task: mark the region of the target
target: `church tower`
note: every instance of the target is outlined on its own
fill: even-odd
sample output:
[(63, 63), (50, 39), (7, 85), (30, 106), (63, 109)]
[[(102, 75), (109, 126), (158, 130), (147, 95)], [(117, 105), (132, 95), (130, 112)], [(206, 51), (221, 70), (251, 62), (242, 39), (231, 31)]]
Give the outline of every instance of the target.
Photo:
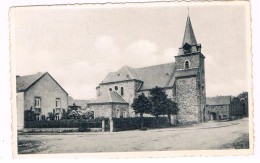
[(175, 80), (175, 97), (179, 107), (178, 120), (181, 123), (199, 123), (204, 121), (205, 117), (206, 96), (205, 83), (205, 70), (204, 61), (205, 57), (201, 52), (201, 45), (197, 43), (189, 15), (188, 15), (182, 44), (180, 48), (177, 56), (175, 56), (176, 65)]

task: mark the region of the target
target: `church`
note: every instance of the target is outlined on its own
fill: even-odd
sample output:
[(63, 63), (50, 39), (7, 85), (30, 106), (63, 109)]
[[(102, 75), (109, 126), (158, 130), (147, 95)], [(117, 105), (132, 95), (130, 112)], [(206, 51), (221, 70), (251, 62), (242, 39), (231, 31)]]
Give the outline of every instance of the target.
[(137, 116), (131, 106), (135, 98), (142, 93), (149, 97), (149, 91), (157, 86), (162, 88), (168, 96), (178, 104), (179, 110), (177, 117), (179, 123), (202, 123), (205, 119), (206, 94), (205, 87), (205, 71), (204, 56), (201, 52), (201, 44), (197, 43), (189, 15), (188, 14), (182, 44), (178, 51), (178, 53), (175, 57), (175, 62), (139, 68), (135, 68), (128, 66), (123, 66), (117, 71), (108, 73), (104, 79), (96, 88), (97, 98), (89, 102), (88, 105), (89, 109), (94, 110), (94, 118), (103, 117), (107, 118), (118, 117), (133, 117)]

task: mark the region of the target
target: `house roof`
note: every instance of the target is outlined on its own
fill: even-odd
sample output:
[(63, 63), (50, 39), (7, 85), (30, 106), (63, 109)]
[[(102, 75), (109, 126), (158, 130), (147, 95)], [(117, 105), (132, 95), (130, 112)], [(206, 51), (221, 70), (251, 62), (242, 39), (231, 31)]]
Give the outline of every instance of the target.
[(43, 72), (39, 72), (36, 74), (29, 75), (23, 76), (16, 76), (16, 92), (23, 92), (27, 90), (38, 81), (45, 75), (47, 74), (48, 75), (55, 81), (53, 82), (56, 82), (63, 91), (68, 94), (59, 84), (48, 72), (42, 73)]
[(124, 66), (117, 71), (115, 72), (110, 72), (106, 77), (101, 83), (102, 84), (114, 82), (124, 81), (131, 80), (138, 80), (143, 82), (142, 87), (139, 89), (142, 90), (151, 89), (157, 86), (163, 88), (168, 87), (172, 87), (174, 82), (174, 78), (175, 64), (176, 63), (172, 62), (170, 63), (169, 63), (139, 68), (132, 68), (128, 66)]
[(107, 94), (103, 94), (96, 99), (89, 102), (89, 104), (95, 104), (110, 103), (115, 103), (124, 104), (128, 104), (118, 93), (114, 91), (111, 91)]
[(22, 92), (29, 88), (32, 85), (42, 77), (45, 73), (44, 73), (38, 72), (40, 73), (30, 75), (22, 76), (16, 76), (16, 91), (18, 92)]
[(68, 101), (68, 106), (73, 106), (74, 102), (76, 106), (80, 106), (82, 108), (80, 109), (84, 109), (87, 108), (87, 104), (92, 100), (87, 100), (73, 99), (73, 98), (69, 96)]
[(206, 98), (206, 105), (229, 105), (231, 102), (231, 96), (215, 96), (217, 97), (212, 97)]
[(197, 45), (197, 43), (194, 32), (192, 26), (191, 21), (189, 15), (187, 18), (185, 31), (183, 40), (182, 45), (183, 47), (187, 42), (187, 44), (192, 45)]

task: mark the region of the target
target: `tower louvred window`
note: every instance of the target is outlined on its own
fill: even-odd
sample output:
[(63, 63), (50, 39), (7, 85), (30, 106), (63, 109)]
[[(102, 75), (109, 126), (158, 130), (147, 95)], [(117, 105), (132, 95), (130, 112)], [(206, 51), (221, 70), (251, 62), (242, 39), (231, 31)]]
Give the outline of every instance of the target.
[(186, 69), (190, 68), (190, 64), (189, 61), (185, 61), (185, 69)]

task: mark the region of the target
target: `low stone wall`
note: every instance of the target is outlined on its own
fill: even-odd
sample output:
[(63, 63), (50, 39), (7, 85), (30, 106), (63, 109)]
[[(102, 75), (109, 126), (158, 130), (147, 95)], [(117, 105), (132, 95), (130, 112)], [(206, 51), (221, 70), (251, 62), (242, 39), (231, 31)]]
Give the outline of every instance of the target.
[[(18, 130), (18, 132), (31, 133), (53, 133), (51, 132), (55, 133), (58, 132), (56, 133), (61, 132), (78, 132), (78, 128), (25, 128), (21, 130)], [(101, 132), (102, 130), (102, 128), (90, 128), (90, 132)]]

